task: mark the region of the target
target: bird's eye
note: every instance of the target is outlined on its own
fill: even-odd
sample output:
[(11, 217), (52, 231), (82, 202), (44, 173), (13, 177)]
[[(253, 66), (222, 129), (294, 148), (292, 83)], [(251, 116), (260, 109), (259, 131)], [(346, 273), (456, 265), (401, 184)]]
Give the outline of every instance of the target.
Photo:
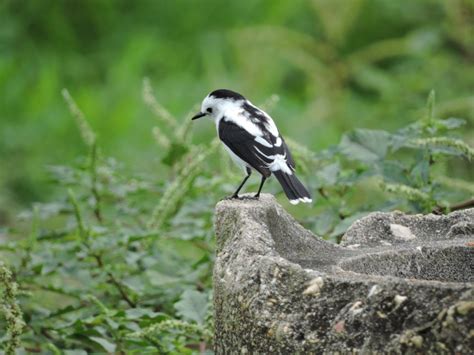
[(212, 111), (212, 108), (207, 108), (207, 110), (206, 110), (208, 113), (212, 113), (213, 109)]

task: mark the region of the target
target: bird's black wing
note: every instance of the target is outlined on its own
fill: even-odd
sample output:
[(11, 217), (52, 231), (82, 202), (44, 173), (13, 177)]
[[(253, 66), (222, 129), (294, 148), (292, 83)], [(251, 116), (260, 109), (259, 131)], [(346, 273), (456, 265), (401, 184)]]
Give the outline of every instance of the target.
[(287, 162), (291, 169), (292, 169), (294, 172), (296, 167), (295, 162), (291, 153), (284, 139), (280, 136), (281, 140), (282, 138), (284, 150), (286, 154)]
[[(243, 105), (244, 112), (247, 113), (247, 117), (255, 124), (264, 132), (266, 131), (265, 123), (269, 123), (268, 121), (272, 118), (266, 113), (254, 105), (247, 101)], [(271, 134), (267, 132), (265, 139), (274, 145), (279, 137), (282, 141), (283, 151), (279, 150), (278, 154), (285, 153), (287, 162), (289, 167), (294, 171), (295, 169), (295, 163), (291, 153), (285, 141), (282, 136), (276, 137)]]
[[(266, 158), (278, 154), (283, 155), (288, 151), (287, 157), (289, 153), (284, 142), (278, 147), (274, 146), (276, 138), (272, 136), (269, 132), (264, 132), (263, 138), (273, 146), (269, 147), (256, 141), (254, 136), (238, 125), (231, 121), (228, 121), (222, 118), (219, 123), (218, 131), (220, 140), (235, 154), (253, 168), (263, 175), (267, 177), (271, 175), (271, 171), (267, 166), (272, 163), (272, 159)], [(290, 165), (292, 164), (288, 161)]]

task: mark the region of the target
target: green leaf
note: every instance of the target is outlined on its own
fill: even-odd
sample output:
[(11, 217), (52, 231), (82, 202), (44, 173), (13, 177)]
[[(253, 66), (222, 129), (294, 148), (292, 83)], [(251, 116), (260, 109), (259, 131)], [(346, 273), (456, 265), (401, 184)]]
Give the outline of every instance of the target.
[(89, 339), (94, 342), (100, 345), (103, 349), (109, 353), (114, 353), (116, 348), (116, 346), (115, 344), (108, 341), (107, 339), (103, 338), (90, 336)]
[(338, 182), (337, 181), (340, 171), (340, 166), (339, 162), (337, 162), (326, 166), (317, 173), (317, 177), (321, 180), (323, 186), (330, 185), (334, 185)]
[(63, 350), (63, 354), (66, 355), (87, 355), (87, 352), (85, 350), (79, 349), (72, 349), (68, 350)]
[(176, 284), (180, 282), (180, 278), (178, 277), (170, 276), (155, 270), (147, 270), (145, 273), (149, 280), (151, 284), (152, 285), (158, 287), (166, 286), (167, 285)]
[(410, 173), (410, 177), (413, 181), (417, 187), (422, 187), (428, 184), (429, 183), (430, 171), (430, 167), (429, 160), (427, 159), (423, 159), (418, 162), (413, 168)]
[(133, 308), (125, 311), (125, 317), (128, 319), (134, 320), (151, 319), (164, 319), (167, 317), (166, 314), (160, 312), (156, 312), (151, 308)]
[(315, 218), (314, 227), (313, 227), (316, 234), (322, 236), (326, 236), (334, 227), (339, 221), (339, 217), (337, 211), (333, 209), (327, 209), (321, 213)]
[(389, 182), (393, 182), (405, 184), (408, 184), (409, 182), (406, 175), (406, 171), (403, 165), (397, 161), (388, 160), (383, 162), (382, 168), (382, 172), (384, 180)]
[(456, 118), (447, 118), (449, 119), (440, 120), (436, 121), (436, 125), (440, 127), (442, 127), (446, 129), (455, 129), (460, 127), (466, 124), (466, 122), (464, 119)]
[(346, 155), (349, 159), (356, 160), (367, 163), (373, 163), (385, 158), (390, 142), (390, 136), (387, 132), (378, 130), (358, 129), (343, 136), (339, 145), (339, 148), (342, 154)]
[(183, 292), (180, 300), (174, 305), (177, 312), (183, 319), (197, 322), (199, 324), (203, 324), (208, 310), (208, 298), (207, 294), (193, 290), (187, 290)]

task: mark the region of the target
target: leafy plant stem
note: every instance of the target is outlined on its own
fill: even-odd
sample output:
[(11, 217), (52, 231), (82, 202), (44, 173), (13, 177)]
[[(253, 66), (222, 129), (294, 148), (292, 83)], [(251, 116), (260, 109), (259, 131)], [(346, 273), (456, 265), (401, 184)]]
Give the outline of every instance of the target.
[[(115, 275), (110, 271), (106, 271), (106, 273), (109, 279), (109, 282), (117, 289), (120, 294), (122, 299), (132, 308), (135, 308), (137, 305), (128, 295), (123, 285), (119, 279), (115, 277)], [(96, 261), (99, 268), (104, 269), (104, 262), (102, 256), (102, 255), (93, 253), (92, 255)]]
[(130, 307), (134, 308), (137, 306), (136, 302), (135, 302), (129, 297), (122, 284), (111, 272), (107, 272), (110, 281), (116, 288), (119, 292), (122, 298)]
[[(97, 253), (91, 252), (92, 249), (89, 244), (88, 239), (88, 234), (84, 225), (80, 211), (78, 203), (72, 190), (70, 188), (68, 191), (70, 201), (73, 206), (76, 219), (78, 225), (79, 233), (89, 253), (96, 261), (98, 268), (104, 269), (105, 266), (103, 260), (102, 255)], [(136, 307), (136, 303), (128, 296), (121, 282), (114, 276), (112, 272), (108, 271), (106, 273), (108, 277), (111, 284), (115, 286), (124, 301), (132, 308)]]
[(68, 189), (68, 194), (69, 200), (73, 208), (76, 221), (79, 233), (79, 234), (84, 241), (87, 237), (87, 232), (85, 227), (77, 200), (74, 193), (72, 189)]
[(97, 183), (97, 160), (98, 150), (96, 141), (94, 141), (91, 147), (90, 160), (90, 164), (89, 169), (91, 181), (91, 192), (94, 198), (94, 214), (98, 222), (102, 223), (103, 220), (101, 210), (101, 198), (98, 190)]

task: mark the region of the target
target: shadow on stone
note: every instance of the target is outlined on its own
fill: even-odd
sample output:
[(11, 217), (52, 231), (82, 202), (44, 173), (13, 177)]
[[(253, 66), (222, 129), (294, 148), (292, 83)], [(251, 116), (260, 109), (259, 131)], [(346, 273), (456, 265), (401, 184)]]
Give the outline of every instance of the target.
[(344, 236), (341, 246), (324, 241), (299, 225), (270, 195), (263, 195), (259, 201), (245, 200), (229, 200), (220, 202), (216, 209), (217, 256), (214, 271), (215, 345), (217, 353), (274, 353), (371, 352), (421, 353), (426, 351), (468, 353), (472, 349), (474, 321), (474, 210), (461, 211), (445, 216), (406, 215), (401, 213), (374, 213), (354, 223)]

